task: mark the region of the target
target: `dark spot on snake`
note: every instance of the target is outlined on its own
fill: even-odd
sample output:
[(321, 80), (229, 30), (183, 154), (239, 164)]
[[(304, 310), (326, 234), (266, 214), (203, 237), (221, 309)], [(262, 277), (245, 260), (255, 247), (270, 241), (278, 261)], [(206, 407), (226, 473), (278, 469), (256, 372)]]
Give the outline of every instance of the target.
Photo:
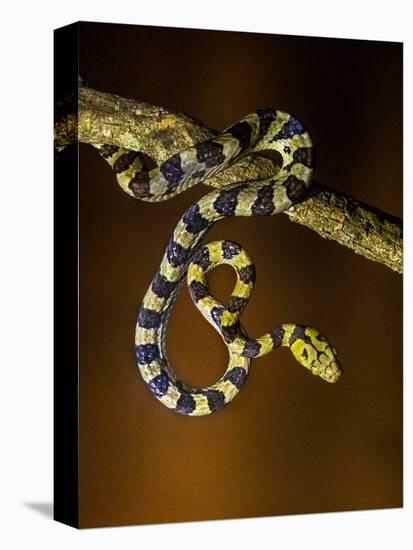
[(238, 323), (235, 323), (237, 324), (226, 326), (221, 326), (221, 332), (224, 339), (226, 343), (230, 343), (234, 341), (234, 340), (238, 334)]
[(271, 123), (276, 119), (276, 112), (272, 109), (260, 109), (255, 112), (259, 118), (259, 139), (266, 134)]
[(208, 290), (206, 286), (201, 283), (197, 281), (191, 281), (189, 288), (190, 294), (193, 300), (196, 302), (207, 296), (208, 296)]
[(179, 154), (175, 154), (163, 163), (160, 168), (160, 171), (166, 180), (169, 187), (175, 187), (182, 180), (184, 176), (184, 172), (181, 167), (181, 158)]
[(241, 246), (237, 243), (231, 241), (227, 241), (223, 240), (222, 245), (223, 257), (228, 260), (239, 254), (241, 250)]
[(192, 413), (195, 409), (196, 408), (196, 404), (194, 398), (189, 393), (185, 392), (181, 392), (181, 394), (177, 402), (176, 407), (176, 411), (181, 413), (186, 414)]
[(308, 338), (305, 333), (305, 328), (301, 325), (296, 325), (289, 339), (289, 345), (291, 346), (296, 340), (300, 339), (304, 341), (308, 341)]
[(251, 283), (255, 281), (255, 266), (251, 264), (238, 270), (238, 274), (240, 278), (243, 283), (247, 284)]
[(224, 163), (226, 159), (223, 153), (223, 145), (212, 140), (209, 140), (195, 145), (196, 155), (199, 162), (205, 163), (206, 168), (211, 168)]
[(149, 179), (150, 181), (149, 175), (147, 170), (141, 170), (134, 175), (130, 181), (128, 185), (129, 189), (131, 190), (136, 198), (146, 197), (150, 196), (150, 188)]
[(106, 159), (109, 158), (119, 151), (119, 147), (114, 145), (104, 144), (103, 146), (98, 149), (101, 156)]
[(241, 367), (235, 367), (226, 373), (224, 377), (224, 380), (228, 380), (235, 386), (239, 389), (241, 388), (241, 387), (245, 382), (247, 378), (247, 372)]
[(202, 217), (199, 212), (199, 207), (198, 203), (194, 203), (191, 207), (187, 209), (182, 219), (186, 226), (187, 231), (193, 233), (197, 233), (209, 227), (213, 223), (208, 220)]
[(138, 318), (138, 323), (140, 327), (148, 329), (159, 328), (161, 321), (161, 314), (157, 311), (141, 307)]
[(291, 175), (284, 181), (283, 185), (285, 186), (287, 195), (291, 202), (294, 203), (300, 202), (306, 193), (307, 189), (303, 181), (293, 175)]
[(120, 173), (126, 170), (133, 162), (137, 156), (137, 153), (133, 151), (130, 151), (120, 156), (115, 162), (113, 166), (115, 173)]
[(216, 307), (218, 306), (211, 308), (211, 315), (215, 323), (218, 327), (221, 327), (221, 318), (223, 313), (225, 309), (224, 307)]
[(276, 348), (281, 345), (284, 335), (284, 329), (280, 326), (278, 326), (278, 327), (270, 331), (271, 339), (272, 337), (273, 347)]
[(189, 251), (174, 240), (172, 235), (168, 244), (166, 251), (167, 257), (169, 261), (173, 267), (177, 267), (184, 264), (186, 261)]
[(293, 155), (293, 163), (300, 163), (309, 168), (313, 168), (315, 164), (315, 151), (313, 147), (301, 147), (296, 149)]
[[(314, 338), (319, 342), (326, 342), (326, 339), (323, 334), (322, 334), (318, 332), (318, 333), (315, 334)], [(307, 337), (309, 341), (311, 340), (309, 339), (311, 338)]]
[(244, 348), (242, 354), (243, 357), (252, 358), (258, 355), (259, 352), (261, 348), (261, 345), (255, 340), (247, 340), (244, 346)]
[(232, 296), (229, 301), (225, 309), (232, 313), (241, 312), (242, 310), (245, 306), (248, 300), (245, 298), (236, 296)]
[(148, 364), (155, 360), (159, 359), (160, 353), (158, 345), (149, 343), (147, 344), (140, 344), (136, 346), (136, 355), (138, 363), (142, 365)]
[(217, 390), (206, 390), (201, 393), (207, 398), (207, 399), (209, 407), (213, 413), (214, 412), (217, 411), (222, 408), (225, 404), (225, 397), (223, 393), (221, 391)]
[(155, 276), (152, 285), (152, 291), (159, 297), (164, 298), (168, 298), (177, 284), (174, 282), (168, 281), (165, 277), (158, 272)]
[(245, 150), (251, 144), (252, 131), (251, 126), (245, 121), (243, 122), (238, 122), (225, 130), (225, 133), (231, 135), (238, 140), (241, 148), (241, 150)]
[(274, 209), (273, 197), (274, 189), (274, 185), (269, 185), (258, 189), (257, 194), (257, 198), (253, 204), (251, 208), (252, 215), (256, 216), (263, 215), (269, 215), (273, 213)]
[(169, 378), (166, 372), (163, 369), (160, 374), (152, 379), (148, 384), (149, 389), (158, 397), (161, 397), (167, 393), (170, 383)]
[(238, 197), (240, 189), (234, 189), (230, 190), (222, 190), (216, 199), (213, 204), (213, 206), (217, 212), (221, 215), (226, 216), (230, 216), (234, 214), (237, 205)]
[(210, 260), (209, 251), (207, 247), (203, 246), (196, 252), (192, 260), (192, 263), (199, 265), (202, 269), (207, 270), (210, 265)]
[(283, 126), (279, 133), (274, 137), (273, 141), (280, 139), (284, 139), (292, 137), (295, 135), (304, 133), (305, 129), (303, 125), (296, 119), (291, 116)]

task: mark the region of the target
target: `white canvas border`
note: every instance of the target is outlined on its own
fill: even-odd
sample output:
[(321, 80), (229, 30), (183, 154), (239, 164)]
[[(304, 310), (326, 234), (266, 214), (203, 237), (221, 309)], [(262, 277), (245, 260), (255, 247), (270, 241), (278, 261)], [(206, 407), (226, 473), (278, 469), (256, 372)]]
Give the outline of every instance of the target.
[[(411, 107), (406, 99), (413, 97), (410, 64), (412, 43), (408, 2), (352, 1), (340, 2), (296, 1), (285, 4), (255, 0), (249, 3), (210, 0), (206, 2), (154, 1), (147, 3), (126, 1), (106, 2), (72, 0), (68, 3), (12, 2), (4, 9), (1, 39), (2, 54), (2, 169), (0, 217), (2, 250), (1, 291), (2, 377), (0, 402), (2, 445), (0, 474), (2, 491), (1, 506), (2, 527), (0, 537), (4, 548), (42, 547), (59, 549), (86, 548), (93, 544), (103, 549), (148, 547), (247, 548), (254, 546), (337, 550), (343, 548), (406, 548), (411, 534), (410, 524), (413, 518), (411, 465), (412, 461), (412, 378), (410, 372), (408, 328), (412, 326), (412, 294), (410, 287), (411, 230), (409, 216), (404, 217), (407, 246), (405, 266), (405, 509), (296, 516), (184, 524), (77, 531), (51, 521), (27, 504), (51, 502), (52, 496), (52, 158), (50, 149), (52, 130), (52, 29), (79, 20), (265, 32), (269, 33), (370, 39), (405, 42), (405, 182), (413, 181), (408, 152), (412, 150)], [(412, 198), (405, 183), (405, 212), (412, 211)]]

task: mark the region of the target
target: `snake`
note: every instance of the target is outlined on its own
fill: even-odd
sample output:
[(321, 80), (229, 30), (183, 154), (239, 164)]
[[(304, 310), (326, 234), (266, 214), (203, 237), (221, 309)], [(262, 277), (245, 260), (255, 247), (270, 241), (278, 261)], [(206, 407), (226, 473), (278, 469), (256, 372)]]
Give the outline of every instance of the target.
[[(224, 169), (248, 154), (271, 151), (277, 152), (281, 160), (281, 166), (274, 176), (256, 181), (228, 184), (210, 192), (189, 207), (179, 220), (167, 245), (160, 265), (143, 299), (138, 316), (135, 333), (135, 351), (138, 369), (148, 389), (166, 407), (184, 415), (201, 416), (218, 411), (233, 400), (247, 380), (251, 359), (260, 357), (282, 346), (289, 348), (297, 362), (313, 374), (330, 383), (337, 382), (342, 371), (336, 350), (323, 333), (314, 327), (293, 323), (283, 323), (258, 338), (249, 337), (239, 319), (253, 291), (255, 280), (255, 266), (248, 252), (237, 242), (221, 240), (202, 245), (200, 241), (212, 226), (221, 219), (232, 216), (268, 216), (283, 212), (304, 198), (311, 184), (315, 157), (312, 138), (302, 123), (287, 112), (271, 109), (260, 109), (245, 116), (213, 138), (195, 144), (173, 155), (162, 163), (150, 168), (140, 152), (109, 144), (93, 144), (113, 170), (120, 187), (132, 197), (151, 202), (167, 200)], [(206, 320), (220, 335), (227, 348), (229, 356), (227, 367), (223, 375), (216, 383), (201, 388), (188, 385), (177, 376), (167, 358), (165, 340), (166, 328), (171, 309), (186, 277), (191, 300)], [(227, 264), (235, 270), (236, 282), (228, 302), (224, 305), (211, 295), (208, 286), (208, 273), (221, 264)]]

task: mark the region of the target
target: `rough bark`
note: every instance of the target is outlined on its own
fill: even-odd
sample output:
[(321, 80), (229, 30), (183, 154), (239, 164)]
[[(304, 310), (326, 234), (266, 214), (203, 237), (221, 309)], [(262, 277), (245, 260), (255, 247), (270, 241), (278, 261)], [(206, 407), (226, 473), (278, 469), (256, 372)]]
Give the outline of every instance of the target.
[[(194, 143), (213, 137), (217, 132), (206, 127), (199, 121), (180, 113), (171, 112), (161, 107), (81, 87), (79, 91), (79, 102), (78, 119), (72, 98), (58, 105), (55, 127), (55, 147), (61, 148), (77, 141), (88, 143), (108, 143), (143, 152), (161, 163), (173, 154)], [(399, 273), (403, 272), (403, 244), (401, 220), (334, 190), (318, 182), (314, 182), (307, 198), (284, 213), (293, 221), (302, 224), (314, 230), (322, 237), (332, 239), (371, 260), (379, 262)], [(218, 175), (205, 180), (204, 184), (219, 187), (236, 182), (256, 180), (273, 175), (276, 167), (271, 159), (255, 155), (241, 160)]]

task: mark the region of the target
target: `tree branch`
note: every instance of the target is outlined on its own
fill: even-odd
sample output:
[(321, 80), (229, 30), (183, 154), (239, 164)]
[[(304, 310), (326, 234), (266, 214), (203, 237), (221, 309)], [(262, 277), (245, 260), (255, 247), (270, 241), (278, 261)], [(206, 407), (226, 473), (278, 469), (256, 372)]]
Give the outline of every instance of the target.
[[(113, 144), (145, 153), (160, 163), (175, 153), (195, 143), (216, 136), (217, 132), (206, 127), (199, 121), (180, 113), (174, 113), (160, 107), (81, 87), (79, 91), (78, 116), (72, 97), (56, 106), (55, 147), (60, 148), (76, 142)], [(302, 224), (314, 230), (323, 237), (334, 240), (371, 260), (379, 262), (399, 273), (403, 272), (403, 244), (401, 220), (334, 190), (318, 182), (314, 182), (306, 199), (285, 212), (292, 221)], [(216, 176), (207, 179), (203, 183), (215, 187), (221, 187), (231, 183), (261, 179), (274, 175), (275, 167), (271, 159), (254, 155), (242, 159)]]

